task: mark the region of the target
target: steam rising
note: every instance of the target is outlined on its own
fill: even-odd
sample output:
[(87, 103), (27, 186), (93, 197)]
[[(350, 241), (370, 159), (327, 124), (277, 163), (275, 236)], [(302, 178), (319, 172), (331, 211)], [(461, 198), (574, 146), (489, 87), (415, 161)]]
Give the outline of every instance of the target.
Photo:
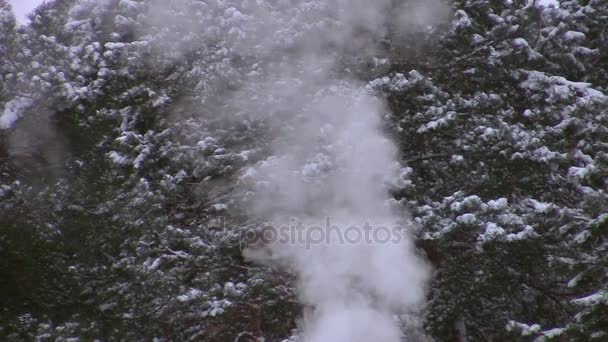
[[(368, 223), (374, 229), (397, 226), (403, 218), (392, 210), (386, 186), (396, 181), (399, 167), (395, 145), (381, 133), (381, 118), (385, 111), (382, 101), (370, 95), (362, 85), (352, 80), (325, 80), (325, 84), (304, 79), (295, 85), (297, 94), (310, 94), (310, 100), (291, 110), (302, 113), (292, 119), (293, 129), (278, 140), (274, 147), (274, 155), (256, 166), (253, 172), (249, 171), (242, 181), (247, 182), (253, 173), (255, 194), (250, 200), (254, 214), (269, 220), (274, 226), (287, 225), (291, 218), (298, 218), (306, 228), (323, 226), (326, 217), (331, 217), (335, 234), (347, 236), (349, 227), (362, 227)], [(328, 242), (296, 244), (276, 242), (264, 249), (246, 250), (244, 255), (259, 262), (282, 266), (297, 275), (300, 302), (313, 309), (307, 311), (303, 324), (305, 341), (399, 341), (402, 335), (392, 318), (393, 314), (416, 310), (424, 300), (424, 286), (428, 276), (428, 270), (415, 254), (411, 243), (405, 234), (405, 239), (380, 243), (363, 241), (354, 244), (342, 243), (336, 238)], [(318, 71), (317, 76), (330, 74), (325, 71)]]
[[(403, 221), (402, 214), (392, 209), (387, 187), (398, 182), (399, 163), (396, 145), (382, 133), (382, 118), (387, 113), (383, 101), (371, 94), (361, 82), (341, 76), (347, 67), (338, 57), (340, 53), (359, 53), (362, 58), (373, 56), (378, 49), (377, 44), (391, 27), (418, 29), (425, 24), (432, 25), (442, 16), (448, 12), (445, 5), (437, 1), (423, 2), (415, 1), (413, 6), (397, 6), (404, 10), (394, 14), (392, 1), (338, 1), (323, 3), (323, 10), (333, 19), (300, 36), (301, 41), (294, 41), (289, 57), (269, 62), (250, 85), (237, 94), (231, 102), (238, 114), (265, 120), (280, 127), (286, 126), (271, 144), (272, 156), (246, 171), (241, 178), (242, 187), (250, 190), (244, 200), (254, 216), (267, 220), (273, 227), (284, 226), (297, 219), (307, 228), (323, 226), (325, 220), (330, 216), (336, 234), (345, 235), (351, 226), (363, 227), (368, 222), (376, 232), (381, 227), (394, 227)], [(299, 299), (307, 308), (302, 324), (304, 340), (315, 342), (338, 341), (400, 341), (404, 336), (392, 317), (396, 314), (416, 311), (424, 302), (425, 284), (429, 276), (428, 269), (415, 253), (412, 243), (407, 235), (397, 243), (361, 241), (355, 244), (341, 243), (337, 239), (314, 244), (274, 242), (264, 247), (245, 250), (246, 257), (264, 264), (281, 266), (296, 275)], [(275, 53), (277, 46), (256, 40), (251, 46)], [(283, 21), (275, 16), (275, 24)]]

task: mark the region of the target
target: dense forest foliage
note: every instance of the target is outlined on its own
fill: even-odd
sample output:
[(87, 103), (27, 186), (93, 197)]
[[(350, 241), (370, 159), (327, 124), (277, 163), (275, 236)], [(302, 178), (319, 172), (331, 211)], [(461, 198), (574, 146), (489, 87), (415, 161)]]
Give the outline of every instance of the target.
[[(358, 18), (340, 16), (340, 6), (366, 11), (365, 1), (297, 0), (59, 0), (45, 2), (32, 13), (28, 23), (18, 24), (7, 0), (0, 0), (0, 339), (8, 341), (171, 341), (298, 340), (301, 306), (291, 273), (245, 260), (238, 240), (242, 229), (256, 220), (245, 210), (247, 169), (268, 160), (279, 133), (293, 129), (289, 120), (272, 120), (280, 114), (259, 109), (272, 79), (272, 70), (291, 70), (274, 88), (306, 78), (307, 62), (300, 49), (326, 50), (337, 61), (328, 72), (353, 79), (389, 105), (382, 128), (398, 145), (401, 162), (400, 187), (391, 189), (391, 196), (409, 218), (418, 251), (434, 266), (425, 306), (421, 312), (424, 333), (409, 340), (466, 341), (606, 341), (608, 337), (608, 4), (605, 0), (562, 0), (554, 7), (521, 0), (382, 1), (383, 30), (373, 30)], [(327, 33), (349, 31), (349, 36)], [(414, 13), (401, 19), (397, 13)]]

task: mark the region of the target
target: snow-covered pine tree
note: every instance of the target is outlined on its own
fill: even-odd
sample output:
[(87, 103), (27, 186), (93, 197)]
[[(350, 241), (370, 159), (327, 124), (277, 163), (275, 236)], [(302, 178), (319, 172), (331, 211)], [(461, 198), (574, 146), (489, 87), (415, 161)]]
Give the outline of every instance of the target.
[[(244, 263), (239, 248), (227, 238), (238, 238), (239, 228), (252, 221), (238, 205), (244, 194), (234, 191), (240, 172), (270, 155), (269, 147), (278, 132), (290, 130), (289, 122), (268, 120), (278, 113), (253, 113), (255, 105), (275, 101), (260, 91), (269, 81), (260, 74), (289, 66), (300, 41), (346, 27), (327, 1), (51, 0), (32, 13), (30, 25), (17, 25), (7, 0), (0, 0), (0, 297), (0, 336), (10, 340), (232, 340), (239, 334), (277, 340), (290, 336), (302, 308), (296, 303), (292, 277), (284, 272)], [(608, 3), (602, 0), (560, 1), (559, 7), (542, 7), (536, 1), (450, 0), (449, 21), (400, 34), (398, 22), (382, 33), (363, 31), (371, 45), (336, 51), (337, 72), (367, 82), (369, 90), (386, 97), (391, 109), (385, 127), (398, 141), (405, 167), (401, 173), (403, 188), (393, 190), (395, 198), (411, 213), (418, 244), (436, 266), (426, 317), (427, 334), (438, 340), (604, 340), (608, 331), (608, 245), (607, 188), (608, 170), (607, 29)], [(391, 4), (416, 9), (420, 1)], [(298, 82), (298, 72), (281, 82)]]

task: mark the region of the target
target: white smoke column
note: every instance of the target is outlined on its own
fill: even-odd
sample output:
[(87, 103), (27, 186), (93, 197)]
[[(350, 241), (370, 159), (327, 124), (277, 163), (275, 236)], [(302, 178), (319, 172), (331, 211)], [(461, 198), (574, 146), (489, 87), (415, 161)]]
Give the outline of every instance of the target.
[[(386, 185), (382, 184), (395, 178), (397, 153), (395, 145), (381, 134), (380, 128), (383, 111), (380, 101), (365, 93), (364, 89), (354, 90), (346, 88), (344, 93), (321, 102), (317, 112), (333, 125), (334, 130), (328, 133), (328, 143), (333, 147), (330, 151), (336, 164), (328, 176), (320, 184), (331, 197), (322, 202), (323, 209), (310, 219), (312, 225), (324, 215), (331, 216), (344, 237), (348, 239), (349, 227), (354, 226), (361, 230), (368, 222), (373, 230), (370, 240), (343, 244), (338, 240), (306, 250), (299, 248), (289, 250), (287, 258), (293, 258), (299, 271), (302, 300), (315, 308), (304, 337), (311, 341), (400, 341), (400, 332), (393, 321), (391, 313), (415, 308), (424, 300), (424, 286), (428, 276), (426, 267), (417, 258), (407, 235), (396, 235), (403, 232), (390, 231), (391, 239), (384, 242), (383, 237), (374, 233), (388, 232), (380, 227), (391, 228), (397, 226), (401, 218), (390, 211)], [(353, 240), (358, 240), (356, 232)]]
[[(415, 254), (412, 244), (406, 233), (392, 229), (403, 219), (391, 210), (386, 184), (396, 178), (398, 169), (396, 146), (382, 134), (380, 129), (382, 116), (385, 111), (380, 100), (371, 96), (361, 85), (353, 81), (332, 81), (325, 85), (302, 77), (295, 86), (297, 94), (308, 94), (310, 87), (319, 87), (294, 123), (294, 129), (278, 143), (275, 149), (276, 155), (266, 160), (256, 168), (258, 193), (254, 200), (256, 212), (272, 221), (274, 226), (289, 225), (291, 216), (301, 220), (309, 235), (313, 226), (324, 227), (326, 218), (331, 216), (333, 229), (330, 241), (297, 240), (293, 243), (279, 241), (268, 246), (268, 250), (247, 250), (246, 256), (260, 262), (285, 266), (297, 275), (300, 301), (312, 309), (304, 319), (304, 337), (306, 341), (400, 341), (400, 331), (393, 320), (393, 313), (416, 309), (424, 300), (424, 285), (428, 278), (428, 270)], [(366, 222), (373, 227), (369, 241), (364, 238)], [(314, 70), (302, 74), (315, 75)], [(328, 71), (316, 71), (324, 75)]]
[[(282, 132), (273, 144), (273, 155), (244, 173), (241, 179), (253, 215), (266, 220), (281, 233), (297, 219), (304, 227), (304, 240), (300, 240), (293, 229), (288, 229), (287, 240), (282, 236), (264, 247), (245, 250), (245, 257), (264, 264), (281, 266), (296, 275), (299, 301), (307, 308), (302, 325), (304, 341), (316, 342), (353, 341), (399, 341), (404, 337), (393, 318), (395, 314), (415, 312), (424, 304), (425, 285), (429, 278), (429, 268), (416, 254), (412, 241), (402, 223), (404, 214), (393, 209), (387, 185), (397, 183), (400, 169), (397, 147), (381, 130), (382, 120), (387, 111), (382, 100), (372, 95), (361, 82), (339, 76), (335, 51), (323, 47), (331, 46), (340, 51), (367, 58), (375, 54), (377, 41), (387, 33), (389, 21), (395, 20), (391, 26), (411, 32), (436, 23), (448, 12), (440, 1), (411, 1), (393, 11), (394, 1), (337, 0), (313, 2), (325, 4), (337, 24), (325, 26), (316, 36), (302, 36), (303, 48), (298, 49), (289, 59), (269, 64), (268, 73), (235, 97), (236, 111), (264, 119), (281, 128)], [(331, 218), (331, 235), (318, 236), (319, 227), (325, 228), (326, 218)], [(371, 228), (371, 241), (363, 237), (364, 227)], [(281, 23), (284, 18), (275, 14), (275, 23)], [(261, 34), (267, 43), (272, 35)], [(401, 223), (400, 230), (393, 229)]]

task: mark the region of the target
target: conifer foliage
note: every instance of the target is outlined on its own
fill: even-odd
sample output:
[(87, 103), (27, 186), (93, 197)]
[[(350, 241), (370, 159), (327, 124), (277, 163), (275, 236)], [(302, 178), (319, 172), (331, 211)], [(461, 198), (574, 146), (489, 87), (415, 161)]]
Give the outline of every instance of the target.
[[(272, 155), (269, 147), (278, 134), (290, 130), (290, 123), (271, 119), (277, 113), (257, 113), (256, 105), (268, 99), (259, 91), (271, 82), (258, 75), (297, 64), (287, 62), (322, 32), (343, 31), (346, 20), (330, 10), (337, 1), (319, 0), (105, 0), (57, 0), (45, 2), (30, 14), (28, 23), (18, 23), (7, 0), (0, 0), (0, 339), (10, 341), (152, 341), (229, 341), (263, 337), (268, 341), (295, 340), (302, 310), (291, 273), (244, 261), (238, 242), (240, 231), (254, 220), (241, 205), (246, 195), (236, 188), (248, 168)], [(363, 22), (360, 35), (369, 35), (366, 45), (346, 49), (328, 39), (325, 47), (341, 62), (331, 71), (357, 80), (389, 104), (384, 127), (398, 144), (403, 165), (402, 187), (391, 192), (401, 209), (410, 215), (417, 245), (435, 267), (422, 317), (425, 335), (436, 340), (604, 341), (608, 337), (608, 2), (602, 0), (562, 0), (553, 5), (517, 0), (451, 0), (434, 21), (403, 33), (395, 25), (381, 32), (368, 32)], [(386, 1), (388, 9), (420, 6), (420, 0)], [(297, 82), (304, 67), (280, 82)]]

